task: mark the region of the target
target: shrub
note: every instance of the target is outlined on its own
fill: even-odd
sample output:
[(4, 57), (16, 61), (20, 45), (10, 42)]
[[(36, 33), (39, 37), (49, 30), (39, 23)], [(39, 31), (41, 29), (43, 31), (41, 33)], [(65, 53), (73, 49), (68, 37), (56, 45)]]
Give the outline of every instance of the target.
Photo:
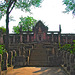
[(3, 54), (4, 52), (8, 52), (4, 49), (6, 47), (4, 45), (0, 45), (0, 54), (4, 55)]

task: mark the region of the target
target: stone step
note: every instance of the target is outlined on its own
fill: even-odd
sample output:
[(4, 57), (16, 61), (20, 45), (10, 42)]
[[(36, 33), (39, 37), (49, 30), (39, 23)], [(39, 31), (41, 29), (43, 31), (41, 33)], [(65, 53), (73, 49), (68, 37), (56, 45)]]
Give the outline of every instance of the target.
[(45, 58), (41, 59), (43, 58), (38, 59), (37, 57), (37, 59), (33, 58), (29, 60), (32, 61), (47, 61), (47, 59)]
[(42, 57), (44, 56), (31, 56), (30, 58), (31, 62), (32, 60), (37, 61), (35, 60), (42, 61), (40, 60), (45, 61), (48, 59), (47, 56)]
[(41, 53), (43, 52), (39, 53), (31, 53), (30, 57), (31, 56), (35, 56), (34, 57), (36, 56), (41, 56), (41, 57), (45, 56), (43, 57), (47, 56), (47, 53)]
[(30, 55), (35, 57), (36, 56), (43, 56), (41, 57), (46, 56), (48, 55), (45, 53), (40, 54), (42, 53), (34, 53), (36, 54), (33, 53)]
[(31, 55), (47, 55), (47, 53), (45, 53), (39, 52), (41, 53), (33, 52), (35, 53), (31, 53)]
[(40, 53), (41, 52), (46, 53), (48, 51), (46, 50), (34, 50), (31, 52), (36, 52)]
[(40, 60), (40, 59), (44, 60), (47, 59), (47, 55), (34, 55), (30, 56), (30, 59)]
[(48, 62), (46, 61), (30, 61), (29, 65), (40, 66), (47, 66), (48, 64)]
[(33, 49), (33, 51), (46, 51), (46, 49)]

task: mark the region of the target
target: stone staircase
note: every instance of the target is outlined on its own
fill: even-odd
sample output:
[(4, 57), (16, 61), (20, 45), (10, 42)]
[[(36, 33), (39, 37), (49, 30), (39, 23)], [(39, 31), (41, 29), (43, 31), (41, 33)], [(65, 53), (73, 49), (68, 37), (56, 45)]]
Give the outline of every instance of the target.
[(48, 60), (47, 51), (44, 47), (43, 49), (43, 44), (37, 44), (35, 45), (34, 46), (34, 47), (31, 53), (30, 58), (30, 64), (28, 65), (33, 66), (47, 66), (48, 64)]

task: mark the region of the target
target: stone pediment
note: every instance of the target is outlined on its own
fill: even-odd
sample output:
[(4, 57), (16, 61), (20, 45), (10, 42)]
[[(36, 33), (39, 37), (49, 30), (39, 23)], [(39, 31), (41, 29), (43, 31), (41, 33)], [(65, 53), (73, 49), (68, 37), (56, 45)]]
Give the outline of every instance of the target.
[(48, 31), (48, 27), (43, 24), (42, 21), (39, 20), (36, 24), (34, 28), (33, 29), (34, 32), (42, 33), (43, 32), (47, 32)]

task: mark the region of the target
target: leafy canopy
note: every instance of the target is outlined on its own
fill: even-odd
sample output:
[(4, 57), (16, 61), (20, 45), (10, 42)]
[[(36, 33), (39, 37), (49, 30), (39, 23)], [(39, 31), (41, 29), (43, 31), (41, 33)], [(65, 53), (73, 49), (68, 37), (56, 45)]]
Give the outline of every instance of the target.
[(20, 17), (20, 23), (19, 21), (18, 26), (14, 26), (13, 29), (15, 33), (19, 33), (20, 28), (22, 25), (22, 30), (25, 31), (32, 31), (32, 27), (35, 26), (35, 25), (37, 21), (37, 20), (32, 17), (26, 16), (28, 17)]
[(75, 15), (75, 0), (63, 0), (63, 2), (66, 6), (65, 10), (67, 10), (63, 12), (65, 13), (70, 13), (68, 12), (72, 11), (72, 14)]
[(2, 16), (4, 16), (6, 13), (8, 6), (10, 8), (10, 12), (9, 13), (11, 12), (14, 7), (22, 10), (22, 11), (26, 11), (30, 12), (30, 7), (32, 6), (39, 7), (43, 0), (3, 0), (1, 1), (0, 2), (0, 18), (1, 20)]

